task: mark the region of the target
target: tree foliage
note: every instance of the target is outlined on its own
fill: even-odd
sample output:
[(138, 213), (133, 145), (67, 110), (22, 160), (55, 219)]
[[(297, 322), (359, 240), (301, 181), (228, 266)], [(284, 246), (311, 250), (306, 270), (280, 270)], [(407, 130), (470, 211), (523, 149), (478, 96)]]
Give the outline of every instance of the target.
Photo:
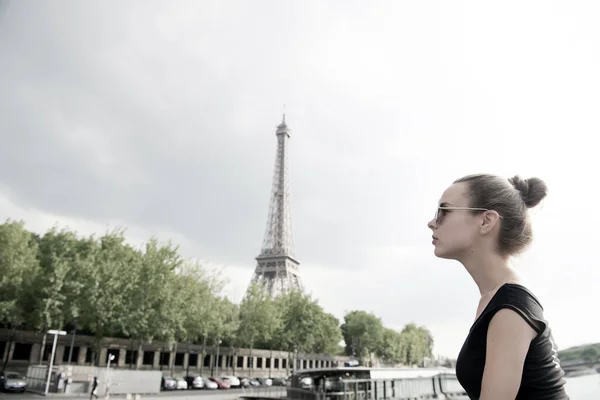
[(412, 323), (408, 324), (400, 331), (385, 327), (380, 319), (371, 313), (356, 310), (348, 313), (341, 328), (346, 346), (346, 353), (358, 359), (372, 361), (372, 356), (376, 355), (385, 363), (391, 365), (399, 364), (408, 365), (421, 365), (426, 357), (432, 357), (433, 338), (430, 332), (424, 327), (418, 327)]
[(141, 350), (142, 341), (162, 340), (172, 346), (180, 344), (201, 344), (205, 354), (207, 346), (238, 348), (283, 350), (289, 352), (338, 354), (343, 339), (346, 345), (346, 353), (367, 359), (373, 354), (390, 363), (417, 364), (431, 352), (432, 342), (423, 338), (432, 337), (426, 329), (409, 324), (400, 332), (384, 327), (380, 319), (374, 315), (363, 311), (352, 311), (345, 316), (342, 326), (335, 316), (326, 312), (312, 296), (299, 291), (290, 291), (271, 300), (261, 285), (253, 284), (239, 305), (222, 295), (226, 281), (218, 270), (210, 269), (195, 260), (181, 258), (177, 246), (150, 238), (141, 249), (135, 248), (126, 241), (123, 229), (114, 229), (99, 237), (83, 237), (70, 230), (53, 228), (41, 236), (26, 231), (23, 223), (7, 220), (0, 228), (0, 326), (15, 329), (31, 329), (45, 332), (49, 329), (76, 329), (81, 333), (92, 335), (96, 338), (96, 348), (105, 335), (131, 339), (131, 348)]
[(558, 358), (562, 361), (567, 361), (582, 360), (587, 362), (600, 361), (600, 343), (596, 343), (592, 344), (588, 344), (579, 346), (572, 347), (558, 351)]
[(31, 233), (25, 230), (23, 222), (13, 222), (9, 221), (0, 226), (0, 323), (13, 327), (20, 327), (24, 325), (32, 308), (31, 301), (39, 268), (39, 263), (37, 259), (37, 245)]
[(337, 347), (342, 339), (338, 320), (332, 315), (326, 313), (316, 300), (310, 296), (299, 291), (289, 291), (275, 299), (274, 303), (281, 316), (281, 323), (272, 343), (276, 348), (290, 352), (311, 353), (324, 353), (333, 354), (337, 351)]

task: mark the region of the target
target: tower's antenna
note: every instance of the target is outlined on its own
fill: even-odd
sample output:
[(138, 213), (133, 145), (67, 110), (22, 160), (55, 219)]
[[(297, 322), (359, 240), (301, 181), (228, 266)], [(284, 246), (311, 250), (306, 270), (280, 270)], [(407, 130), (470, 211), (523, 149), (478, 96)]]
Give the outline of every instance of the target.
[(285, 114), (286, 104), (284, 104), (283, 107), (283, 122), (285, 125)]

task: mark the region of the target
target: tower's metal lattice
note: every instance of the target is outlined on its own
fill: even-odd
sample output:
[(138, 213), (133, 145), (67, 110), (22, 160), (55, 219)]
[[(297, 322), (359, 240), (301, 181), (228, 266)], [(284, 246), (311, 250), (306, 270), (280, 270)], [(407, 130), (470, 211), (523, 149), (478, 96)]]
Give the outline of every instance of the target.
[(290, 130), (286, 124), (284, 114), (282, 123), (277, 127), (277, 149), (268, 218), (260, 256), (256, 257), (257, 263), (251, 283), (260, 283), (264, 285), (270, 296), (274, 297), (291, 289), (303, 290), (298, 268), (299, 262), (295, 259), (291, 220), (288, 172), (288, 152), (287, 148), (290, 135)]

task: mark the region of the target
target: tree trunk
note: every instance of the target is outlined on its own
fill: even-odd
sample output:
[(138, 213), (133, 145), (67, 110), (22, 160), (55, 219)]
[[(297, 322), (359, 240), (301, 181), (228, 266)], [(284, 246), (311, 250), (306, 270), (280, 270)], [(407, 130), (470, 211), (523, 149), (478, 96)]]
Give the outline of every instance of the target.
[(249, 358), (250, 356), (250, 369), (249, 376), (251, 379), (254, 368), (254, 361), (252, 357), (253, 348), (253, 344), (251, 344), (250, 349)]
[[(189, 376), (190, 357), (190, 344), (188, 341), (187, 346), (187, 355), (188, 357), (186, 369), (186, 376)], [(185, 361), (185, 358), (184, 359)]]
[(5, 371), (9, 360), (10, 355), (10, 351), (14, 338), (16, 331), (15, 327), (14, 329), (13, 327), (11, 335), (7, 344), (7, 348), (6, 346), (5, 349), (6, 356), (4, 360), (3, 365), (2, 371)]
[[(233, 348), (230, 344), (229, 349), (228, 360), (230, 365), (228, 367), (227, 359), (226, 362), (227, 373), (229, 373), (229, 369), (232, 368), (233, 368)], [(233, 371), (232, 374), (233, 376)]]
[(42, 338), (41, 346), (39, 354), (39, 364), (41, 365), (43, 362), (43, 358), (45, 351), (47, 337), (46, 330), (44, 327), (44, 330)]
[(129, 346), (131, 351), (131, 357), (129, 360), (129, 369), (133, 369), (133, 362), (134, 364), (133, 357), (135, 348), (135, 344), (132, 336), (131, 341), (131, 345)]
[(172, 360), (170, 367), (171, 375), (172, 377), (174, 375), (174, 371), (175, 367), (176, 359), (178, 344), (176, 341), (172, 346), (172, 351), (173, 355)]
[(141, 364), (143, 364), (143, 341), (140, 339), (138, 343), (137, 354), (136, 366), (135, 369), (138, 370), (139, 370)]
[(100, 366), (101, 362), (100, 357), (100, 344), (102, 340), (102, 336), (97, 334), (94, 339), (93, 347), (94, 349), (94, 355), (93, 359), (94, 361), (92, 365), (96, 366)]
[[(235, 376), (236, 376), (235, 370), (237, 366), (237, 357), (239, 353), (239, 348), (236, 347), (231, 359), (232, 367), (232, 375)], [(236, 356), (236, 360), (234, 364), (233, 357), (234, 356)]]
[(201, 361), (200, 359), (201, 364), (200, 371), (200, 375), (203, 375), (204, 361), (205, 356), (206, 352), (206, 343), (207, 341), (206, 334), (203, 339), (203, 344), (201, 356)]

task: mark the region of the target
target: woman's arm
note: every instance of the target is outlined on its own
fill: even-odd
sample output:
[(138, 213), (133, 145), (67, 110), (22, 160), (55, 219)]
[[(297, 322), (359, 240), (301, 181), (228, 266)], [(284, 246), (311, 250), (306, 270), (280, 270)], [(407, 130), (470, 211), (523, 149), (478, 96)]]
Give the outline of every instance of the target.
[(524, 362), (531, 342), (538, 335), (533, 328), (514, 310), (507, 308), (503, 308), (494, 315), (489, 325), (487, 335), (486, 360), (482, 382), (482, 387), (480, 400), (514, 400), (520, 387)]

